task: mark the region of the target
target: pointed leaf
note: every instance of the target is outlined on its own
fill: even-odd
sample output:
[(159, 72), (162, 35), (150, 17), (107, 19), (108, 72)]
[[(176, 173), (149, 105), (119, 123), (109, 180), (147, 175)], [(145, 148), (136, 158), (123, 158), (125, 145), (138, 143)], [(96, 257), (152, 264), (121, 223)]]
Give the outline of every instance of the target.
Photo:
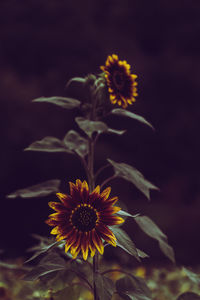
[(37, 266), (34, 268), (24, 276), (23, 280), (28, 281), (33, 281), (43, 276), (56, 271), (63, 270), (65, 268), (64, 265), (51, 264), (47, 264), (45, 265), (41, 265)]
[(108, 129), (107, 125), (103, 122), (99, 121), (91, 121), (82, 117), (76, 117), (75, 120), (80, 128), (91, 138), (93, 133), (95, 132), (100, 133), (107, 131)]
[(119, 215), (123, 215), (122, 216), (135, 218), (139, 216), (141, 214), (138, 214), (132, 215), (125, 211), (121, 210), (120, 211), (116, 213)]
[(150, 256), (143, 251), (137, 248), (136, 249), (139, 257), (143, 258), (147, 257), (146, 258)]
[(183, 270), (191, 281), (194, 282), (194, 283), (199, 285), (200, 283), (200, 274), (197, 274), (188, 269), (184, 267), (183, 266)]
[(51, 251), (53, 252), (47, 254), (40, 262), (40, 263), (29, 272), (27, 273), (23, 279), (27, 281), (32, 281), (37, 279), (41, 277), (56, 271), (63, 270), (66, 268), (66, 261), (62, 258), (54, 251), (55, 252)]
[(18, 197), (26, 198), (39, 197), (43, 197), (49, 195), (49, 194), (58, 192), (59, 190), (60, 183), (61, 181), (57, 179), (53, 180), (49, 180), (44, 182), (24, 189), (20, 189), (8, 195), (7, 198), (11, 198), (12, 199)]
[(121, 135), (125, 133), (127, 131), (125, 130), (119, 130), (108, 128), (107, 132), (112, 133), (119, 135)]
[[(27, 263), (33, 260), (37, 257), (44, 253), (49, 251), (51, 249), (58, 245), (61, 242), (56, 242), (58, 241), (54, 242), (49, 245), (45, 245), (39, 248), (38, 251), (35, 252), (29, 259), (24, 262)], [(30, 248), (29, 250), (31, 250)]]
[(158, 188), (143, 177), (143, 176), (138, 170), (131, 166), (127, 164), (123, 163), (117, 163), (110, 159), (108, 159), (108, 162), (114, 167), (115, 175), (133, 183), (150, 201), (150, 189), (153, 189), (158, 190)]
[(0, 261), (0, 267), (3, 268), (11, 270), (24, 270), (26, 271), (30, 269), (28, 267), (15, 264), (5, 263), (7, 262)]
[(137, 252), (137, 248), (135, 246), (133, 242), (125, 231), (118, 227), (113, 227), (115, 226), (111, 227), (112, 232), (113, 232), (116, 237), (117, 241), (117, 246), (118, 246), (124, 250), (128, 253), (133, 256), (139, 261), (141, 261), (140, 260), (139, 256)]
[(159, 243), (160, 248), (163, 253), (173, 262), (175, 262), (175, 258), (173, 248), (168, 244), (167, 237), (160, 229), (149, 217), (145, 216), (139, 216), (134, 219), (139, 226), (146, 234), (152, 238), (156, 239)]
[(130, 274), (130, 277), (126, 276), (116, 281), (116, 288), (118, 293), (122, 299), (131, 300), (151, 300), (151, 293), (148, 287), (143, 279)]
[(72, 109), (80, 106), (80, 101), (76, 99), (57, 96), (52, 96), (54, 97), (43, 97), (37, 98), (31, 101), (36, 102), (42, 102), (51, 103), (66, 109)]
[(76, 77), (72, 78), (67, 82), (66, 87), (67, 89), (72, 82), (76, 82), (84, 84), (86, 82), (86, 78), (80, 77)]
[(160, 229), (149, 217), (145, 216), (139, 216), (134, 219), (135, 221), (144, 232), (149, 236), (157, 240), (163, 240), (167, 241), (167, 237)]
[(46, 137), (42, 139), (43, 140), (33, 142), (31, 145), (26, 148), (25, 147), (25, 151), (37, 151), (54, 152), (66, 152), (71, 153), (73, 152), (68, 149), (67, 148), (62, 141), (57, 138), (53, 137)]
[(88, 154), (88, 141), (84, 138), (79, 135), (80, 134), (73, 130), (70, 130), (65, 136), (63, 141), (65, 145), (66, 145), (70, 152), (71, 151), (75, 151), (79, 156), (83, 157)]
[(102, 132), (113, 133), (120, 135), (124, 133), (126, 131), (121, 130), (117, 130), (109, 128), (104, 122), (100, 121), (93, 121), (86, 119), (82, 117), (76, 117), (75, 120), (80, 128), (91, 138), (93, 133), (96, 132), (99, 134), (104, 133)]
[(158, 243), (159, 241), (159, 246), (161, 250), (165, 255), (167, 257), (174, 263), (175, 263), (175, 256), (173, 248), (168, 244), (169, 243), (163, 240), (159, 240)]
[(154, 130), (154, 128), (145, 118), (141, 116), (126, 110), (119, 108), (117, 108), (112, 110), (112, 113), (117, 115), (131, 118), (136, 120), (150, 127)]
[(95, 280), (97, 291), (97, 295), (98, 293), (99, 300), (111, 300), (113, 294), (115, 290), (114, 284), (113, 283), (111, 279), (106, 277), (107, 276), (102, 275), (99, 273), (95, 273)]

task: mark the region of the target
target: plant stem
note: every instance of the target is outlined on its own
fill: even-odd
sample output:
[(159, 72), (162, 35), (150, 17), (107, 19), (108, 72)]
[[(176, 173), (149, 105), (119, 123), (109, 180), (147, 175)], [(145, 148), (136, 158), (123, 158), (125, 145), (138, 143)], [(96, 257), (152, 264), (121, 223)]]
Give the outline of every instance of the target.
[(96, 172), (95, 176), (95, 180), (101, 172), (108, 167), (112, 166), (109, 164), (107, 164), (103, 166)]
[(101, 188), (105, 185), (110, 181), (116, 178), (117, 176), (116, 175), (112, 175), (112, 176), (108, 178), (104, 181), (103, 182), (101, 185)]
[[(94, 141), (92, 137), (90, 138), (88, 138), (89, 150), (88, 157), (87, 174), (89, 182), (89, 187), (91, 193), (94, 190), (95, 186), (94, 167), (94, 149), (95, 143), (98, 137), (98, 135), (97, 135), (95, 140)], [(98, 254), (96, 253), (93, 258), (93, 286), (94, 300), (99, 300), (95, 278), (96, 280), (96, 274), (98, 271)], [(90, 119), (91, 121), (95, 121), (96, 116), (95, 114), (96, 102), (96, 98), (95, 101), (93, 103), (92, 108), (90, 114)]]
[(95, 279), (95, 275), (97, 271), (98, 267), (98, 254), (94, 254), (96, 255), (93, 257), (93, 282), (94, 296), (94, 300), (98, 300), (98, 296), (96, 284)]

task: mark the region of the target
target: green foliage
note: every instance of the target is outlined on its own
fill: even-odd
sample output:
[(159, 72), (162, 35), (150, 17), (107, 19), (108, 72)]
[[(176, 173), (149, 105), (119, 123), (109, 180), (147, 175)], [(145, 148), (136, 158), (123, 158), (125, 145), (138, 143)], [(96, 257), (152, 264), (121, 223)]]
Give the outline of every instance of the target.
[(82, 84), (86, 83), (86, 78), (80, 77), (76, 77), (72, 78), (67, 82), (66, 87), (66, 88), (70, 87), (68, 86), (71, 85), (72, 82), (77, 82)]
[(80, 134), (73, 130), (70, 130), (66, 135), (63, 140), (64, 143), (67, 148), (71, 151), (72, 151), (77, 154), (81, 157), (85, 157), (88, 153), (88, 141), (80, 135)]
[(116, 288), (118, 293), (122, 299), (129, 300), (151, 300), (151, 293), (148, 287), (143, 279), (130, 274), (128, 275), (130, 276), (126, 276), (120, 279), (116, 282)]
[(192, 281), (196, 284), (200, 285), (200, 274), (197, 274), (188, 269), (189, 268), (183, 267), (183, 270), (191, 281)]
[(81, 102), (80, 101), (76, 99), (63, 97), (58, 96), (55, 96), (51, 97), (43, 97), (37, 98), (31, 101), (36, 102), (42, 102), (54, 104), (63, 108), (67, 109), (71, 109), (79, 107)]
[(167, 241), (167, 237), (159, 228), (149, 217), (145, 216), (138, 216), (134, 219), (141, 229), (149, 236), (157, 240), (159, 244), (160, 248), (165, 255), (174, 263), (175, 263), (175, 258), (173, 248), (169, 245)]
[(115, 226), (111, 227), (112, 232), (113, 232), (117, 239), (117, 246), (118, 246), (124, 250), (128, 253), (133, 256), (139, 261), (140, 261), (139, 255), (138, 254), (137, 249), (135, 245), (128, 235), (125, 231), (118, 227), (113, 227)]
[(131, 118), (136, 120), (152, 128), (153, 129), (155, 128), (143, 117), (137, 114), (131, 112), (124, 109), (118, 108), (112, 110), (112, 113), (120, 116)]
[(111, 279), (99, 273), (95, 273), (95, 281), (97, 289), (97, 293), (98, 293), (99, 300), (111, 300), (113, 294), (115, 290), (115, 287)]
[(34, 142), (31, 145), (26, 148), (25, 147), (25, 151), (36, 151), (53, 152), (65, 152), (72, 153), (65, 145), (62, 141), (57, 138), (53, 137), (46, 137), (42, 139), (42, 140)]
[(150, 189), (158, 190), (158, 188), (143, 177), (143, 176), (138, 170), (131, 166), (127, 164), (123, 163), (117, 163), (110, 159), (108, 159), (108, 162), (113, 166), (115, 173), (115, 175), (116, 177), (120, 177), (134, 184), (150, 201)]
[(8, 195), (7, 194), (7, 198), (13, 199), (14, 198), (20, 197), (24, 198), (43, 197), (44, 197), (50, 194), (58, 192), (59, 190), (60, 183), (61, 181), (57, 179), (53, 179), (55, 180), (49, 180), (36, 185), (31, 186), (26, 188), (17, 190), (14, 192)]
[(86, 119), (82, 117), (76, 117), (75, 120), (79, 126), (89, 137), (90, 138), (92, 138), (93, 133), (95, 133), (100, 134), (105, 132), (110, 133), (114, 133), (120, 135), (124, 133), (126, 131), (120, 130), (115, 130), (108, 127), (104, 122), (100, 121), (93, 121)]

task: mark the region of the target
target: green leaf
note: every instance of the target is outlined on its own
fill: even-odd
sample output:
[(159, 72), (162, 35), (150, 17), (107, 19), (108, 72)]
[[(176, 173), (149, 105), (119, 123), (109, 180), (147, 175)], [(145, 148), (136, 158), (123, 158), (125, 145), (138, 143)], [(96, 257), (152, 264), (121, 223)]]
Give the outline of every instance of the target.
[(77, 82), (83, 84), (86, 82), (86, 78), (80, 77), (76, 77), (72, 78), (67, 82), (66, 87), (67, 89), (72, 82)]
[(139, 216), (134, 219), (134, 220), (145, 233), (152, 238), (157, 240), (159, 243), (160, 248), (163, 253), (173, 262), (175, 262), (175, 258), (173, 248), (169, 245), (167, 241), (167, 237), (160, 229), (149, 217), (145, 216)]
[(117, 163), (110, 159), (108, 159), (108, 162), (113, 166), (115, 173), (116, 177), (120, 177), (134, 184), (150, 201), (150, 189), (153, 189), (158, 190), (158, 188), (143, 177), (143, 176), (138, 170), (131, 166), (127, 164), (123, 163)]
[(135, 246), (133, 242), (125, 231), (118, 227), (113, 227), (115, 226), (111, 227), (111, 231), (113, 232), (116, 237), (117, 241), (117, 246), (118, 246), (124, 250), (128, 253), (133, 256), (139, 261), (140, 261), (139, 255), (138, 255), (136, 246)]
[(117, 108), (112, 110), (112, 113), (117, 115), (131, 118), (136, 120), (150, 127), (154, 130), (154, 128), (145, 118), (141, 116), (126, 110), (119, 108)]
[(130, 277), (126, 276), (116, 281), (116, 288), (118, 293), (122, 299), (131, 300), (151, 300), (151, 293), (144, 280), (143, 279), (130, 274)]
[(127, 131), (125, 130), (119, 130), (108, 128), (107, 132), (109, 133), (113, 133), (119, 135), (121, 135), (125, 133)]
[(186, 274), (190, 280), (196, 284), (200, 285), (200, 274), (197, 274), (188, 269), (184, 267), (183, 266), (183, 270)]
[(52, 252), (48, 254), (40, 261), (40, 263), (24, 276), (23, 280), (28, 281), (33, 281), (41, 277), (57, 271), (66, 269), (66, 261), (62, 258), (55, 252)]
[(86, 119), (82, 117), (76, 117), (75, 120), (80, 128), (91, 138), (93, 133), (96, 132), (99, 134), (103, 133), (103, 132), (119, 134), (120, 135), (124, 133), (126, 131), (119, 130), (115, 130), (108, 127), (104, 122), (100, 121), (93, 121)]
[(59, 291), (55, 292), (57, 293), (52, 293), (52, 297), (47, 299), (51, 300), (49, 299), (58, 300), (68, 300), (66, 299), (72, 300), (83, 299), (81, 298), (80, 297), (80, 292), (82, 288), (80, 285), (72, 286), (72, 284), (68, 285), (63, 289)]
[(136, 249), (139, 257), (144, 258), (146, 258), (150, 256), (143, 251), (137, 248)]
[(58, 192), (59, 190), (60, 183), (61, 181), (57, 179), (53, 180), (49, 180), (39, 184), (28, 187), (24, 189), (20, 189), (8, 195), (7, 194), (7, 198), (13, 199), (19, 197), (25, 198), (42, 197), (46, 196), (50, 194)]
[(125, 211), (121, 210), (120, 211), (116, 213), (119, 215), (123, 215), (122, 216), (135, 218), (139, 216), (141, 214), (138, 214), (132, 215)]
[(81, 102), (79, 100), (72, 98), (56, 96), (52, 96), (54, 97), (43, 97), (37, 98), (31, 101), (36, 102), (42, 102), (51, 103), (66, 109), (72, 109), (78, 107), (79, 107)]
[(5, 263), (7, 262), (0, 261), (0, 268), (3, 268), (11, 270), (19, 270), (17, 271), (21, 270), (26, 271), (30, 269), (28, 267), (15, 264)]
[(54, 152), (66, 152), (71, 153), (73, 152), (69, 150), (62, 141), (57, 138), (53, 137), (46, 137), (42, 139), (43, 140), (33, 142), (31, 145), (24, 149), (26, 151), (37, 151)]
[(64, 268), (65, 267), (60, 265), (54, 264), (49, 264), (44, 265), (40, 265), (31, 270), (29, 273), (24, 276), (23, 280), (28, 281), (33, 281), (43, 276), (48, 274), (59, 270), (63, 270)]
[(56, 242), (58, 241), (52, 243), (48, 245), (43, 244), (45, 245), (43, 245), (37, 246), (31, 249), (28, 250), (31, 251), (33, 249), (38, 249), (29, 259), (24, 262), (27, 263), (33, 260), (37, 257), (47, 252), (51, 249), (58, 245), (59, 243), (60, 245), (60, 242)]
[(179, 296), (177, 299), (178, 300), (200, 300), (200, 296), (198, 294), (191, 292), (186, 292), (180, 295)]
[(159, 246), (161, 250), (165, 255), (166, 256), (174, 263), (175, 263), (175, 256), (173, 248), (168, 244), (168, 242), (161, 240), (157, 241), (159, 242)]
[(79, 135), (80, 134), (73, 130), (70, 130), (66, 135), (63, 140), (64, 143), (69, 150), (70, 151), (75, 151), (79, 156), (83, 157), (88, 154), (88, 141), (84, 138)]
[(113, 283), (111, 279), (106, 277), (107, 276), (102, 275), (99, 273), (95, 273), (95, 281), (97, 289), (97, 293), (99, 298), (99, 300), (111, 300), (113, 294), (115, 290), (114, 284)]

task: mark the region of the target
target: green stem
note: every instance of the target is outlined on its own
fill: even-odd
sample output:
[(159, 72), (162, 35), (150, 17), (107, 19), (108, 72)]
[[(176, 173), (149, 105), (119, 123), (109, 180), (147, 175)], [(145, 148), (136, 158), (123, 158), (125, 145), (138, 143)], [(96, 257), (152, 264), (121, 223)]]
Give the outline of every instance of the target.
[(107, 164), (103, 166), (96, 172), (95, 176), (95, 180), (99, 175), (99, 174), (107, 168), (111, 166), (110, 164)]
[[(94, 152), (95, 140), (92, 139), (92, 137), (90, 138), (88, 138), (89, 149), (88, 158), (87, 174), (89, 182), (89, 189), (91, 193), (94, 190), (95, 186), (94, 167)], [(93, 284), (94, 300), (99, 300), (96, 284), (95, 280), (96, 278), (96, 276), (95, 276), (98, 271), (98, 254), (95, 254), (93, 258)], [(90, 120), (95, 121), (96, 116), (95, 113), (96, 103), (96, 99), (94, 99), (94, 100), (90, 114)]]
[(94, 296), (94, 300), (98, 300), (98, 296), (96, 284), (95, 279), (95, 274), (97, 273), (98, 269), (98, 254), (94, 254), (96, 255), (93, 257), (93, 282)]
[(118, 176), (114, 175), (108, 178), (104, 181), (103, 182), (101, 185), (101, 188), (105, 185), (110, 181), (116, 178)]

